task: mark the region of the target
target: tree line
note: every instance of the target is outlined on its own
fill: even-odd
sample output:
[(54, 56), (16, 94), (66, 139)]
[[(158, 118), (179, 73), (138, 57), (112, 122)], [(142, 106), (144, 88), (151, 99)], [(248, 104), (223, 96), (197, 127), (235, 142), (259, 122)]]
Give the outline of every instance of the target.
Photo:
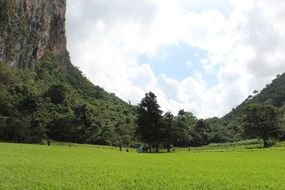
[[(238, 140), (250, 138), (259, 138), (263, 140), (264, 147), (267, 147), (271, 145), (270, 140), (279, 140), (284, 134), (284, 130), (282, 130), (284, 116), (284, 112), (273, 106), (264, 104), (249, 104), (244, 111), (244, 115), (242, 120), (239, 124), (242, 128), (235, 129), (225, 121), (219, 118), (201, 119), (197, 119), (191, 112), (187, 112), (181, 109), (176, 116), (169, 112), (163, 113), (157, 101), (157, 98), (154, 93), (150, 92), (149, 91), (141, 101), (137, 108), (138, 116), (136, 133), (140, 141), (144, 142), (146, 146), (151, 152), (153, 148), (157, 153), (160, 148), (166, 148), (169, 153), (171, 146), (185, 147), (194, 146), (201, 146), (213, 143), (234, 142)], [(234, 132), (238, 130), (242, 130), (239, 134)]]

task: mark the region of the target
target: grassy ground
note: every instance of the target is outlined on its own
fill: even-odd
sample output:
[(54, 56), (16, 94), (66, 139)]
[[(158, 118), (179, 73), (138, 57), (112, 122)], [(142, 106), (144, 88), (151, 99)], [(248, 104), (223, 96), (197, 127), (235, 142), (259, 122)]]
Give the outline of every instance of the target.
[[(249, 151), (252, 149), (256, 150), (259, 149), (263, 149), (263, 144), (261, 140), (255, 139), (251, 139), (253, 140), (245, 140), (236, 142), (226, 143), (221, 143), (205, 145), (206, 146), (195, 147), (177, 148), (174, 150), (181, 151), (188, 151), (195, 152), (193, 151), (199, 152), (212, 151), (210, 152), (216, 151), (216, 152), (235, 151)], [(272, 148), (277, 149), (281, 148), (285, 148), (285, 141), (281, 141), (283, 142), (276, 142), (274, 143)]]
[(0, 189), (77, 189), (171, 189), (277, 189), (285, 189), (285, 148), (263, 149), (253, 149), (242, 151), (227, 151), (223, 152), (199, 151), (178, 151), (174, 153), (146, 154), (139, 154), (133, 151), (129, 152), (120, 152), (116, 149), (111, 149), (88, 146), (77, 147), (59, 146), (28, 145), (18, 144), (10, 144), (0, 143)]

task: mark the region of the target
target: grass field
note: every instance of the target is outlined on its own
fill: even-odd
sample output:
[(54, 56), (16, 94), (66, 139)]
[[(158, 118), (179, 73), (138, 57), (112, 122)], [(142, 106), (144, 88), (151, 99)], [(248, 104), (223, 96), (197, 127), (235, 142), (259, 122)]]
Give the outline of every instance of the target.
[(10, 144), (0, 143), (0, 189), (69, 189), (170, 189), (269, 189), (285, 189), (285, 148), (265, 149), (256, 149), (220, 152), (202, 151), (178, 151), (174, 153), (146, 154), (139, 154), (133, 151), (129, 152), (120, 152), (114, 149), (101, 148), (89, 146), (83, 147), (49, 146), (36, 145)]

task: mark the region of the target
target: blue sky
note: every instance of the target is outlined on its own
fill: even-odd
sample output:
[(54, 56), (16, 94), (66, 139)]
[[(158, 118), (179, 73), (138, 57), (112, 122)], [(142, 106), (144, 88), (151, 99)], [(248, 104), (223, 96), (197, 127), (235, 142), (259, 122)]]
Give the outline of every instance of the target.
[(229, 18), (230, 14), (234, 9), (234, 7), (229, 1), (221, 0), (196, 0), (194, 1), (180, 1), (183, 3), (181, 3), (185, 11), (192, 11), (197, 13), (201, 13), (205, 11), (213, 10), (221, 12), (225, 17), (225, 18)]
[(217, 83), (217, 77), (215, 71), (211, 72), (207, 72), (204, 68), (201, 62), (203, 60), (208, 60), (208, 52), (196, 47), (193, 47), (185, 43), (181, 42), (181, 43), (171, 45), (164, 47), (159, 48), (156, 54), (149, 56), (146, 54), (139, 56), (138, 60), (139, 64), (146, 64), (150, 65), (154, 73), (158, 76), (164, 74), (173, 79), (181, 80), (186, 78), (190, 76), (195, 76), (195, 74), (200, 73), (205, 81), (206, 81), (209, 88)]

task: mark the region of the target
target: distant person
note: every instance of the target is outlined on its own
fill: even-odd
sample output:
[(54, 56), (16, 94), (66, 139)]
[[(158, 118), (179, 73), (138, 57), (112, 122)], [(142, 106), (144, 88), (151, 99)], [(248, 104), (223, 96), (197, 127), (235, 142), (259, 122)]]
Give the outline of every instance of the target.
[(142, 153), (143, 151), (143, 146), (141, 146), (137, 148), (138, 153)]
[(126, 149), (126, 152), (129, 152), (129, 149)]
[(51, 140), (48, 140), (47, 142), (49, 147), (51, 144)]

